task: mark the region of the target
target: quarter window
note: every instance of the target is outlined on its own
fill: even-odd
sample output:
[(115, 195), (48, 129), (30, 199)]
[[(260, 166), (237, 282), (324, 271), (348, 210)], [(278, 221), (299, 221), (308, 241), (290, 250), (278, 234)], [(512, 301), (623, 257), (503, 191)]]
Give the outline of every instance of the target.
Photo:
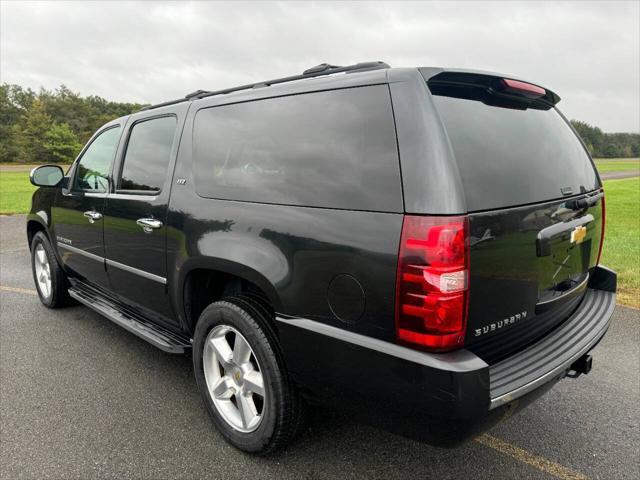
[(203, 109), (196, 114), (194, 129), (194, 167), (196, 190), (199, 195), (210, 198), (333, 208), (385, 211), (401, 211), (402, 203), (395, 131), (388, 87), (381, 85), (288, 96)]
[(111, 162), (113, 161), (118, 143), (121, 129), (120, 127), (113, 127), (99, 134), (87, 148), (79, 161), (78, 166), (74, 189), (95, 192), (106, 192), (108, 188), (108, 179)]
[(175, 116), (170, 116), (147, 120), (134, 124), (130, 134), (119, 183), (118, 190), (152, 192), (156, 193), (160, 191), (165, 183), (177, 122)]

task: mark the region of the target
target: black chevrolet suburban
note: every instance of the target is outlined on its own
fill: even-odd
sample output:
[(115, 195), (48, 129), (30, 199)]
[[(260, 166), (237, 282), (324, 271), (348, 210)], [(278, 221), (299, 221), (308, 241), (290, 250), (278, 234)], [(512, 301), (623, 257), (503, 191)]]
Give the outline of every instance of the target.
[(434, 68), (392, 68), (379, 61), (343, 67), (323, 64), (297, 75), (219, 91), (199, 91), (109, 122), (97, 131), (65, 174), (58, 166), (41, 166), (30, 173), (35, 190), (27, 226), (34, 278), (42, 304), (52, 309), (78, 301), (168, 353), (191, 353), (196, 381), (214, 423), (228, 442), (247, 452), (266, 453), (288, 444), (304, 427), (310, 405), (334, 405), (357, 419), (439, 446), (453, 446), (483, 430), (538, 397), (560, 379), (590, 372), (591, 351), (607, 331), (615, 303), (616, 273), (600, 265), (605, 220), (605, 198), (600, 178), (583, 143), (556, 107), (560, 97), (550, 90), (513, 77), (487, 72)]

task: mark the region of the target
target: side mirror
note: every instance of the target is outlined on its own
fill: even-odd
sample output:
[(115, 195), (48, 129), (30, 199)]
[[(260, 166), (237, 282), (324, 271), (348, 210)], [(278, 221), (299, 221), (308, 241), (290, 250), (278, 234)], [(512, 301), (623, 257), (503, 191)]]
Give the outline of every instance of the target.
[(57, 187), (61, 185), (64, 175), (62, 168), (56, 165), (44, 165), (33, 169), (30, 173), (30, 181), (33, 185), (43, 187)]

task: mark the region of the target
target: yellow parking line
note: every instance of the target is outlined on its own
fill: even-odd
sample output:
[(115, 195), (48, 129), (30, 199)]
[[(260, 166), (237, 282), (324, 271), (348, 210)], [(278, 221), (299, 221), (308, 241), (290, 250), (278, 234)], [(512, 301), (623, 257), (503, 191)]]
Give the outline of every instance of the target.
[(548, 474), (563, 480), (586, 480), (589, 478), (580, 473), (540, 456), (536, 455), (516, 446), (497, 438), (487, 434), (483, 434), (475, 439), (476, 442), (502, 453), (510, 456), (516, 459)]
[(33, 295), (37, 295), (37, 291), (33, 289), (27, 289), (15, 287), (5, 286), (0, 285), (0, 291), (6, 291), (11, 292), (28, 294)]

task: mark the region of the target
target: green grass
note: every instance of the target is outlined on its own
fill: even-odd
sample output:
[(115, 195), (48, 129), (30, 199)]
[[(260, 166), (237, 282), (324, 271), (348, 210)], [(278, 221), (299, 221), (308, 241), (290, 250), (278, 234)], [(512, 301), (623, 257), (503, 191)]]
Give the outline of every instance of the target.
[(640, 158), (627, 158), (625, 159), (595, 159), (596, 166), (599, 172), (601, 173), (617, 171), (627, 171), (640, 170)]
[[(9, 166), (23, 166), (31, 168), (42, 165), (42, 164), (25, 163), (15, 162), (0, 162), (0, 167)], [(54, 163), (64, 168), (65, 166), (69, 166), (73, 163)]]
[(5, 214), (28, 213), (30, 206), (32, 193), (36, 188), (29, 181), (29, 172), (0, 171), (0, 214)]
[(626, 179), (604, 181), (604, 187), (606, 195), (606, 230), (601, 263), (617, 271), (618, 275), (618, 302), (635, 307), (640, 307), (640, 177)]

